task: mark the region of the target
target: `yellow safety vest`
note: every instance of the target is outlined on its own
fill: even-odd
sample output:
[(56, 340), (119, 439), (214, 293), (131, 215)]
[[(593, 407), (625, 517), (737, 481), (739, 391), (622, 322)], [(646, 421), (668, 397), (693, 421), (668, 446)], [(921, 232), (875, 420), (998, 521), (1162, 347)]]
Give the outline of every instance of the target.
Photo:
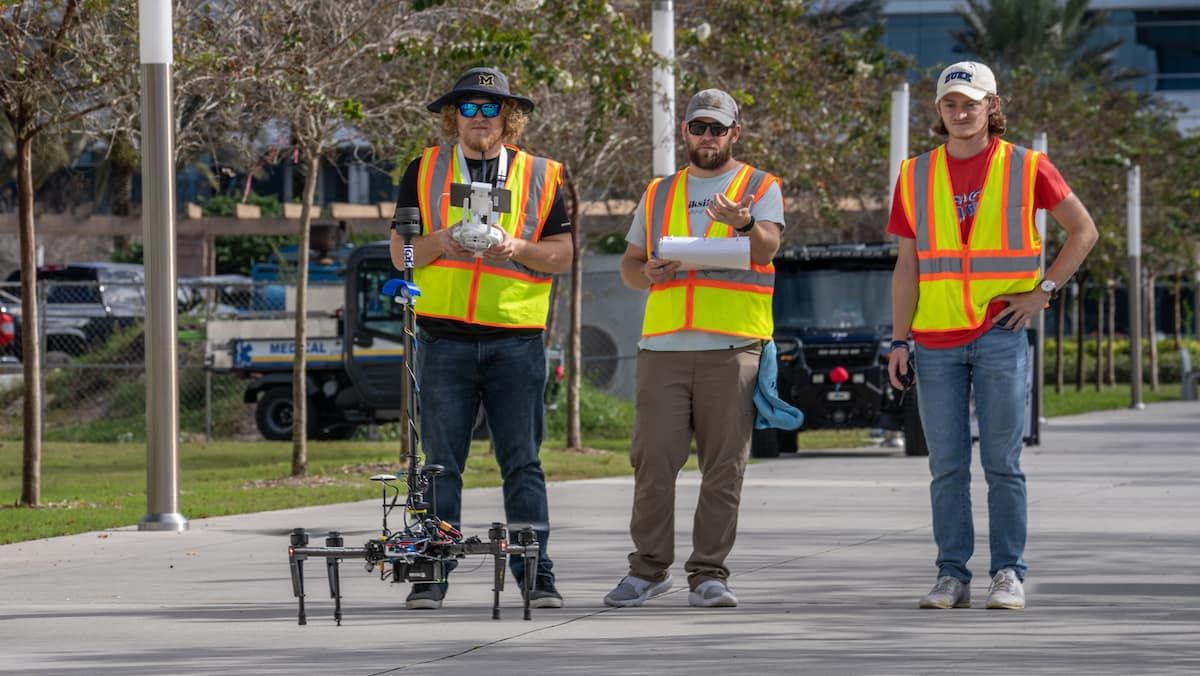
[(974, 329), (983, 323), (989, 303), (1000, 295), (1028, 292), (1035, 287), (1040, 276), (1041, 239), (1035, 225), (1034, 186), (1040, 153), (1000, 140), (988, 167), (967, 245), (963, 245), (947, 161), (946, 145), (902, 163), (900, 174), (902, 207), (915, 229), (919, 269), (919, 297), (912, 325), (913, 331), (942, 332)]
[[(723, 270), (678, 271), (671, 280), (651, 285), (646, 303), (642, 331), (643, 338), (690, 330), (749, 338), (770, 339), (773, 335), (772, 299), (774, 286), (774, 268), (772, 264), (760, 265), (752, 264), (749, 271)], [(691, 236), (687, 205), (687, 169), (669, 178), (658, 178), (651, 182), (644, 197), (647, 255), (657, 255), (661, 236)], [(780, 183), (776, 176), (743, 163), (724, 193), (732, 201), (740, 201), (746, 193), (752, 194), (756, 203), (773, 183)], [(729, 237), (735, 235), (732, 226), (714, 221), (707, 229), (704, 237)]]
[[(423, 294), (413, 310), (420, 316), (455, 320), (472, 324), (512, 328), (545, 328), (553, 279), (552, 275), (531, 269), (511, 260), (500, 263), (486, 262), (484, 258), (454, 259), (439, 257), (430, 264), (414, 269), (414, 280)], [(561, 163), (508, 147), (512, 154), (504, 187), (512, 192), (510, 212), (501, 214), (498, 225), (512, 237), (534, 242), (539, 240), (561, 179)], [(450, 183), (463, 183), (455, 145), (426, 147), (421, 158), (418, 176), (418, 199), (424, 235), (460, 224), (464, 215), (461, 205), (450, 204)]]

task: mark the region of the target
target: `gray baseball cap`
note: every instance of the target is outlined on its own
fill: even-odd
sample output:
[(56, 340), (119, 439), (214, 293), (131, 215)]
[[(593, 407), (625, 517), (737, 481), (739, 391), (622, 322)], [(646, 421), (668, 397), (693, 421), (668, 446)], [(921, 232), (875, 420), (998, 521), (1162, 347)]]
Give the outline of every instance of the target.
[(687, 107), (684, 121), (689, 122), (702, 117), (712, 118), (722, 125), (733, 126), (738, 120), (738, 106), (732, 97), (727, 93), (721, 90), (713, 88), (704, 90), (697, 93), (691, 98)]

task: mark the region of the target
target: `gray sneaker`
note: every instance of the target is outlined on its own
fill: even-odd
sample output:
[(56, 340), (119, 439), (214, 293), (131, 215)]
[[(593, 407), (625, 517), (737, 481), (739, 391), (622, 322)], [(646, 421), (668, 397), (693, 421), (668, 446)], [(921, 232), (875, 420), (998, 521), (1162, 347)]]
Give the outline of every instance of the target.
[(604, 604), (613, 607), (634, 607), (643, 605), (649, 599), (667, 592), (673, 584), (673, 578), (669, 575), (664, 581), (654, 582), (627, 574), (604, 598)]
[(736, 597), (723, 581), (710, 579), (703, 582), (690, 592), (688, 597), (689, 605), (697, 607), (734, 607), (738, 605), (738, 601)]
[(919, 607), (925, 609), (935, 609), (966, 608), (970, 607), (970, 585), (952, 576), (941, 576), (928, 594), (921, 598)]
[(1009, 568), (1003, 568), (997, 572), (991, 583), (987, 600), (987, 609), (1025, 609), (1025, 597), (1022, 583), (1013, 569)]

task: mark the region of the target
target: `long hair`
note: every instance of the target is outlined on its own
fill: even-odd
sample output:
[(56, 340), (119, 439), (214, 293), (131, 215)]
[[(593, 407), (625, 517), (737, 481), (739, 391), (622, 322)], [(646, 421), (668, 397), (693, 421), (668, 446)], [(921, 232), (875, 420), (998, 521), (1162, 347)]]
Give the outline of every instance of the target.
[[(1007, 125), (1006, 118), (1000, 109), (988, 115), (988, 130), (989, 136), (1003, 136), (1007, 129)], [(930, 129), (935, 135), (948, 136), (948, 130), (946, 127), (939, 111), (936, 120)], [(993, 96), (990, 95), (986, 97), (989, 104)]]
[[(515, 144), (523, 132), (528, 121), (528, 117), (513, 99), (503, 99), (501, 103), (501, 111), (500, 115), (503, 120), (503, 128), (501, 138), (504, 143)], [(453, 104), (444, 106), (441, 111), (441, 129), (445, 137), (452, 141), (458, 137), (457, 122), (457, 101)]]

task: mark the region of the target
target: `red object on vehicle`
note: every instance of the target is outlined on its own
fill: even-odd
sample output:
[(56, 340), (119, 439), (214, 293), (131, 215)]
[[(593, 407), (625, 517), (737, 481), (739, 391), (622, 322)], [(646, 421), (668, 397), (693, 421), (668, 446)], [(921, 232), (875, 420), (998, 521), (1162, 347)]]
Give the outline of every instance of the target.
[(556, 382), (562, 382), (565, 377), (565, 369), (564, 365), (560, 364), (555, 367), (554, 374)]
[(7, 345), (15, 339), (15, 323), (12, 315), (5, 312), (0, 312), (0, 347)]
[(829, 372), (829, 380), (836, 385), (839, 385), (849, 380), (849, 373), (843, 366), (836, 366)]

